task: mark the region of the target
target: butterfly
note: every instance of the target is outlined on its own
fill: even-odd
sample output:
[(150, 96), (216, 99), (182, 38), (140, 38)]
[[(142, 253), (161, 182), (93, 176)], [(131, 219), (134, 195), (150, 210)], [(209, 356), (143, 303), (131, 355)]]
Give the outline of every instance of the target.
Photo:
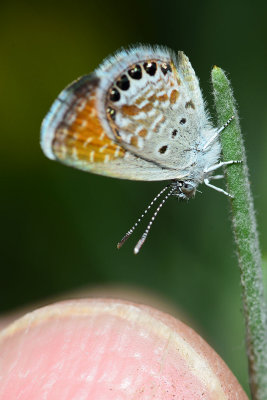
[(65, 88), (55, 100), (43, 121), (41, 129), (41, 146), (44, 153), (48, 158), (82, 170), (116, 178), (147, 181), (171, 181), (153, 200), (134, 226), (126, 234), (118, 244), (118, 249), (126, 241), (140, 221), (158, 198), (165, 192), (167, 193), (154, 214), (133, 252), (138, 253), (146, 238), (157, 213), (169, 197), (173, 195), (181, 199), (189, 199), (195, 195), (197, 186), (202, 183), (231, 197), (229, 193), (211, 184), (209, 180), (222, 178), (224, 176), (211, 174), (221, 166), (232, 164), (239, 161), (220, 162), (221, 147), (219, 137), (220, 133), (234, 117), (232, 117), (220, 128), (213, 127), (201, 91), (198, 80), (189, 60), (183, 52), (176, 53), (165, 47), (138, 46), (122, 50), (107, 59), (92, 73), (78, 79)]

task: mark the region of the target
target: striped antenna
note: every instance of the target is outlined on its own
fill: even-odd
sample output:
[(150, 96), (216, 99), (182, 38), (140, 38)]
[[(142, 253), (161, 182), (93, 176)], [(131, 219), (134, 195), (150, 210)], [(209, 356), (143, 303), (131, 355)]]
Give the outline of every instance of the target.
[(176, 187), (172, 187), (172, 188), (165, 197), (159, 205), (152, 217), (146, 229), (141, 238), (136, 245), (134, 249), (134, 254), (138, 254), (146, 239), (153, 223), (158, 213), (166, 201), (172, 194), (177, 188)]
[(132, 227), (125, 235), (122, 239), (117, 245), (117, 247), (119, 250), (122, 246), (131, 235), (135, 229), (147, 213), (150, 209), (154, 203), (167, 189), (171, 185), (167, 185), (167, 186), (163, 188), (151, 202), (137, 221)]
[(218, 129), (215, 133), (208, 141), (204, 146), (203, 148), (204, 152), (211, 144), (219, 135), (231, 122), (235, 117), (236, 116), (233, 116), (228, 119), (228, 120), (222, 127)]

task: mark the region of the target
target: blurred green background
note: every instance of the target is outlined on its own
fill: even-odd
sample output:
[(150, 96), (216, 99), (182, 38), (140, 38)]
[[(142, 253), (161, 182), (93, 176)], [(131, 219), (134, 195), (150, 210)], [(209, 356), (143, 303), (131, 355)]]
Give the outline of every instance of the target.
[(137, 256), (133, 256), (133, 247), (146, 226), (145, 222), (119, 252), (116, 248), (116, 243), (136, 220), (142, 210), (163, 186), (162, 182), (139, 182), (123, 181), (84, 173), (45, 159), (39, 145), (40, 124), (56, 96), (72, 80), (95, 69), (104, 58), (122, 46), (137, 43), (164, 44), (176, 50), (184, 50), (189, 57), (196, 71), (213, 117), (214, 113), (211, 91), (210, 72), (214, 63), (226, 70), (232, 82), (238, 104), (247, 152), (263, 254), (267, 259), (267, 187), (266, 182), (267, 160), (267, 49), (266, 2), (244, 0), (217, 2), (211, 0), (187, 2), (174, 0), (98, 1), (62, 2), (45, 1), (35, 2), (2, 2), (0, 8), (0, 52), (1, 178), (1, 295), (0, 305), (2, 313), (62, 293), (81, 287), (100, 285), (128, 285), (148, 291), (172, 304), (183, 312), (196, 328), (224, 359), (247, 391), (247, 368), (240, 294), (239, 274), (232, 237), (228, 199), (216, 192), (202, 186), (194, 201), (183, 203), (171, 198), (162, 210), (141, 253)]

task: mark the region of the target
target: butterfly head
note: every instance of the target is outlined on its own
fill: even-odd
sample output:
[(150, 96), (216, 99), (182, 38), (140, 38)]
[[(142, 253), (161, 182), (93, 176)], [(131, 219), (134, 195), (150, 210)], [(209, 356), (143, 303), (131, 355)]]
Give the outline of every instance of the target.
[(195, 196), (196, 190), (196, 184), (192, 181), (180, 181), (174, 180), (172, 183), (172, 184), (175, 188), (173, 195), (176, 196), (181, 199), (188, 200), (193, 197)]

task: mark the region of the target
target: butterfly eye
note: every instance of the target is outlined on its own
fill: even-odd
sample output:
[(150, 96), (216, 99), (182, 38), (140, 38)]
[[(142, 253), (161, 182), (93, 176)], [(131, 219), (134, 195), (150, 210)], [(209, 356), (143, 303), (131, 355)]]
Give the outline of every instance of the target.
[(183, 117), (180, 121), (180, 124), (183, 125), (186, 123), (186, 119), (184, 118)]
[(172, 70), (170, 65), (166, 63), (163, 63), (161, 66), (161, 70), (164, 75), (168, 74), (167, 73), (167, 72), (171, 72)]
[(122, 90), (128, 90), (130, 86), (130, 83), (128, 78), (125, 74), (123, 75), (122, 75), (120, 79), (116, 83), (118, 87)]
[(120, 95), (119, 91), (115, 88), (112, 88), (110, 91), (110, 100), (114, 102), (119, 101), (120, 99)]
[(142, 71), (140, 65), (137, 64), (137, 65), (132, 68), (128, 71), (129, 76), (134, 79), (138, 79), (137, 80), (141, 79), (142, 75)]
[(147, 73), (152, 76), (155, 75), (157, 68), (157, 64), (154, 62), (146, 62), (148, 63), (144, 63), (144, 68)]
[(196, 190), (195, 186), (190, 183), (182, 182), (182, 186), (180, 188), (181, 192), (185, 194), (188, 198), (193, 197), (195, 194)]

